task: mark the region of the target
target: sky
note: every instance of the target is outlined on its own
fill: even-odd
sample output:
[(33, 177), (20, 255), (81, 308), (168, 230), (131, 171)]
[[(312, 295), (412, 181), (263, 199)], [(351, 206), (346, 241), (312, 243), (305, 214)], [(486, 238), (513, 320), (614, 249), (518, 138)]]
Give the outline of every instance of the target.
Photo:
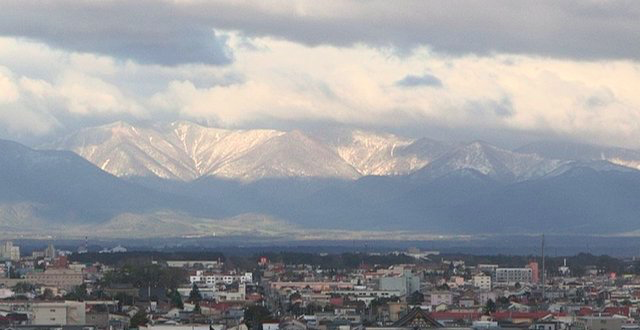
[(83, 127), (99, 125), (118, 120), (141, 123), (189, 120), (217, 127), (298, 129), (340, 126), (390, 131), (400, 134), (455, 139), (482, 139), (498, 142), (524, 141), (550, 138), (640, 149), (640, 1), (619, 0), (535, 1), (492, 0), (478, 1), (351, 1), (288, 1), (200, 0), (75, 1), (3, 0), (0, 12), (0, 137), (34, 144), (67, 134)]

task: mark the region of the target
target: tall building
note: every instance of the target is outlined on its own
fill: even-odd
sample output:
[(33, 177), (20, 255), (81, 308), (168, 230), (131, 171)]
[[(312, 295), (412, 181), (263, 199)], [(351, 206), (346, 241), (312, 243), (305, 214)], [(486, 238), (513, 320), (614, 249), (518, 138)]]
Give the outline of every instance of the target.
[(20, 250), (18, 246), (14, 246), (12, 242), (10, 241), (4, 241), (0, 246), (0, 259), (5, 260), (18, 261), (20, 258)]
[(480, 289), (485, 290), (490, 290), (491, 288), (491, 277), (483, 274), (479, 274), (474, 276), (473, 277), (473, 286)]
[(49, 244), (47, 248), (45, 249), (44, 254), (45, 258), (52, 259), (53, 259), (57, 256), (56, 254), (56, 250), (53, 244)]
[(534, 283), (538, 283), (540, 282), (539, 271), (538, 262), (534, 261), (530, 261), (526, 268), (530, 268), (532, 272), (532, 282)]

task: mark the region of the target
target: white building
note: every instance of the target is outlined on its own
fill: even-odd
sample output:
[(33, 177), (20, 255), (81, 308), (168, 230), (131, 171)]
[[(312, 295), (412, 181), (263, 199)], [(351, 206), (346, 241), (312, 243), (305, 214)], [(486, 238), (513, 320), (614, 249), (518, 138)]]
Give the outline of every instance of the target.
[(403, 270), (402, 274), (395, 276), (388, 276), (379, 278), (379, 290), (384, 291), (398, 291), (402, 295), (410, 294), (416, 291), (420, 290), (420, 280), (419, 276), (415, 275), (409, 270)]
[(490, 290), (491, 288), (491, 278), (490, 276), (479, 274), (481, 275), (477, 275), (473, 276), (473, 286), (480, 289), (485, 290)]
[(512, 284), (519, 283), (531, 283), (533, 274), (531, 268), (497, 268), (495, 271), (495, 281), (498, 283)]
[(197, 283), (209, 285), (213, 285), (222, 283), (228, 285), (236, 282), (239, 283), (252, 283), (253, 279), (253, 275), (250, 271), (243, 274), (226, 274), (208, 273), (201, 271), (197, 271), (195, 275), (190, 276), (190, 283), (192, 284)]
[(57, 256), (55, 246), (54, 248), (53, 244), (49, 244), (45, 250), (44, 251), (44, 257), (50, 259), (55, 259), (56, 257)]
[(18, 261), (20, 258), (20, 250), (18, 246), (14, 246), (12, 242), (10, 241), (6, 241), (1, 245), (0, 246), (0, 259), (5, 260)]

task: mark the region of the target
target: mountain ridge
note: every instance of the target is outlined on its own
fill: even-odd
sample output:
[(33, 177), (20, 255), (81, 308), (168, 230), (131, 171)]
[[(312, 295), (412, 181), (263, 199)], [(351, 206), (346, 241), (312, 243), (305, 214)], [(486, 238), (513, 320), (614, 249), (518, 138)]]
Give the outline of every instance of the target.
[[(229, 219), (245, 214), (251, 214), (275, 220), (274, 225), (284, 227), (277, 232), (287, 232), (287, 228), (297, 226), (303, 230), (336, 230), (386, 232), (401, 230), (423, 233), (454, 234), (499, 233), (560, 232), (591, 234), (609, 234), (639, 230), (639, 171), (603, 161), (566, 162), (553, 174), (520, 181), (505, 180), (489, 171), (485, 174), (474, 168), (475, 162), (464, 163), (443, 175), (428, 179), (416, 179), (413, 175), (365, 176), (357, 179), (313, 177), (265, 177), (252, 181), (207, 176), (191, 181), (164, 179), (155, 176), (120, 178), (106, 172), (76, 154), (68, 151), (34, 150), (14, 142), (0, 141), (0, 228), (8, 232), (64, 232), (64, 228), (75, 229), (69, 232), (99, 228), (113, 235), (131, 236), (125, 224), (139, 231), (158, 219), (158, 229), (167, 234), (171, 226), (183, 224), (187, 227), (176, 232), (188, 235), (197, 234), (199, 230), (213, 230)], [(477, 148), (485, 154), (501, 155), (506, 151), (475, 143), (468, 148)], [(296, 132), (279, 136), (305, 142), (307, 138)], [(227, 226), (226, 232), (248, 232), (242, 228), (234, 229)], [(236, 220), (235, 227), (251, 226)], [(317, 160), (305, 158), (299, 164)], [(266, 168), (273, 168), (269, 157)], [(284, 150), (278, 142), (275, 150)], [(260, 150), (259, 155), (273, 155)], [(316, 146), (319, 141), (308, 141)]]
[(110, 124), (81, 130), (43, 147), (75, 152), (104, 170), (120, 177), (154, 176), (166, 179), (189, 181), (208, 176), (240, 180), (246, 182), (272, 177), (323, 177), (343, 179), (355, 179), (370, 175), (395, 176), (412, 174), (416, 178), (434, 178), (462, 168), (471, 168), (505, 181), (520, 181), (543, 176), (570, 161), (604, 159), (605, 151), (609, 156), (608, 161), (625, 166), (637, 168), (632, 156), (637, 153), (633, 150), (580, 145), (571, 157), (552, 158), (543, 156), (542, 144), (532, 144), (511, 151), (480, 141), (463, 144), (454, 144), (425, 138), (413, 139), (390, 134), (360, 130), (344, 130), (337, 134), (329, 133), (318, 135), (297, 131), (283, 131), (264, 129), (236, 130), (208, 127), (186, 121), (140, 128), (121, 121)]

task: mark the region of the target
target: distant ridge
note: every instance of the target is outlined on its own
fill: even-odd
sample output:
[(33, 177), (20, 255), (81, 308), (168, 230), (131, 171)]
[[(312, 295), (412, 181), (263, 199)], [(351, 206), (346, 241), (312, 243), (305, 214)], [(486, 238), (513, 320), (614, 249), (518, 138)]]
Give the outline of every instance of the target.
[(123, 122), (83, 129), (43, 148), (73, 151), (107, 172), (120, 177), (154, 177), (184, 181), (189, 181), (204, 177), (212, 177), (239, 180), (247, 182), (268, 178), (308, 177), (353, 180), (367, 175), (395, 176), (413, 173), (415, 178), (435, 178), (462, 169), (473, 169), (493, 178), (509, 182), (526, 180), (546, 175), (570, 161), (604, 160), (627, 167), (639, 168), (639, 152), (627, 149), (568, 144), (558, 146), (545, 143), (535, 143), (510, 151), (479, 141), (461, 145), (455, 145), (426, 138), (412, 139), (389, 134), (355, 130), (344, 130), (336, 134), (328, 133), (323, 136), (310, 135), (300, 131), (290, 132), (264, 129), (234, 130), (207, 127), (184, 121), (164, 125), (139, 127)]
[[(198, 163), (202, 158), (178, 159), (174, 164), (193, 168), (212, 163), (220, 171), (229, 165), (237, 173), (252, 173), (252, 180), (209, 175), (186, 181), (152, 175), (116, 177), (72, 152), (55, 150), (35, 150), (11, 141), (0, 141), (0, 229), (4, 232), (81, 234), (89, 232), (104, 233), (112, 237), (194, 235), (213, 232), (249, 235), (303, 235), (310, 230), (348, 230), (343, 237), (350, 237), (350, 231), (385, 233), (404, 231), (420, 234), (442, 235), (553, 233), (614, 235), (639, 231), (639, 170), (617, 165), (605, 160), (576, 161), (568, 160), (549, 160), (533, 154), (514, 153), (479, 141), (455, 147), (416, 172), (383, 176), (360, 176), (354, 166), (340, 157), (333, 146), (298, 131), (288, 132), (266, 131), (255, 135), (260, 142), (264, 133), (273, 136), (251, 147), (240, 157), (223, 158), (224, 152), (214, 153), (225, 162)], [(163, 145), (163, 141), (145, 144), (142, 139), (133, 144), (129, 136), (140, 137), (143, 129), (117, 122), (106, 131), (116, 130), (121, 140), (109, 138), (114, 154), (132, 150), (138, 151)], [(104, 141), (106, 137), (87, 135), (72, 141), (84, 141), (84, 150), (93, 155), (101, 153), (94, 141)], [(184, 145), (196, 155), (212, 145), (195, 143)], [(234, 132), (206, 131), (223, 139)], [(216, 146), (234, 156), (234, 150), (225, 144)], [(141, 173), (149, 174), (154, 167), (143, 167)], [(190, 129), (180, 133), (201, 134)]]

